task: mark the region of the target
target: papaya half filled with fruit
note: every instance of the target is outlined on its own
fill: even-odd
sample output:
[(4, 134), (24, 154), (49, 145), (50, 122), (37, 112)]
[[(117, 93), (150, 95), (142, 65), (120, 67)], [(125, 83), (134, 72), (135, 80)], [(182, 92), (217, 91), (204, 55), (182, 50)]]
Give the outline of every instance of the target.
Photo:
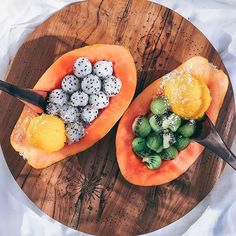
[(25, 106), (16, 124), (11, 136), (11, 143), (14, 149), (20, 153), (25, 158), (29, 164), (35, 168), (44, 168), (67, 157), (83, 151), (90, 147), (106, 135), (119, 119), (128, 107), (134, 95), (137, 80), (136, 75), (136, 68), (132, 57), (128, 50), (121, 46), (115, 45), (106, 45), (98, 44), (77, 49), (66, 53), (53, 63), (48, 70), (44, 73), (35, 86), (34, 89), (45, 91), (51, 91), (48, 99), (47, 114), (38, 114), (28, 107)]
[(204, 149), (201, 145), (190, 141), (197, 129), (196, 123), (201, 121), (205, 113), (214, 124), (216, 121), (228, 88), (228, 79), (222, 70), (218, 70), (204, 58), (197, 56), (190, 59), (168, 74), (150, 84), (133, 102), (123, 116), (118, 127), (116, 139), (116, 149), (117, 159), (121, 173), (127, 181), (133, 184), (144, 186), (149, 186), (160, 185), (171, 181), (175, 179), (185, 172), (194, 162), (199, 156)]

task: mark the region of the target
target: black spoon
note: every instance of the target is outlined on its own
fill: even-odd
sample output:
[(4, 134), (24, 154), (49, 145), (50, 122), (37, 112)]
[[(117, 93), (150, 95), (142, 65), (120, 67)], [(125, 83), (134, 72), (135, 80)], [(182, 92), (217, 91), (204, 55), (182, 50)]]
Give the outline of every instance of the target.
[(15, 97), (38, 113), (41, 113), (46, 112), (47, 100), (48, 95), (49, 93), (48, 91), (44, 91), (29, 89), (21, 88), (14, 85), (1, 80), (0, 81), (0, 90), (1, 90)]
[(204, 146), (216, 154), (226, 162), (235, 170), (236, 170), (236, 157), (228, 147), (222, 139), (215, 127), (207, 115), (206, 115), (202, 121), (197, 123), (197, 132), (195, 136), (193, 138), (194, 141)]

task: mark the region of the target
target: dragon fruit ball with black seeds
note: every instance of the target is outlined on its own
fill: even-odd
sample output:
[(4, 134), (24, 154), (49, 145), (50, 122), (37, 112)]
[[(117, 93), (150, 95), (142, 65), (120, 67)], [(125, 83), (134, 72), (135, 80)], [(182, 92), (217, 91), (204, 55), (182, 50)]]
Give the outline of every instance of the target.
[(113, 74), (113, 65), (111, 61), (101, 60), (103, 61), (97, 61), (93, 66), (93, 70), (96, 75), (103, 78), (105, 77)]
[(83, 138), (85, 134), (85, 130), (82, 123), (81, 122), (77, 122), (75, 123), (68, 123), (66, 126), (66, 134), (68, 141), (69, 145), (70, 144), (74, 143), (78, 141), (82, 138)]
[(54, 90), (50, 93), (48, 98), (48, 102), (56, 104), (60, 106), (62, 106), (67, 103), (69, 98), (68, 97), (67, 93), (61, 89), (56, 89)]
[(76, 76), (72, 75), (67, 75), (67, 77), (66, 75), (62, 81), (61, 85), (63, 90), (68, 93), (71, 94), (80, 89), (80, 81)]
[(80, 113), (78, 108), (68, 105), (64, 105), (64, 107), (63, 105), (60, 112), (60, 116), (65, 122), (66, 123), (72, 122), (71, 123), (79, 119), (80, 117)]
[(81, 119), (86, 123), (91, 123), (98, 115), (98, 109), (92, 107), (91, 105), (86, 105), (88, 106), (85, 106), (81, 114)]
[(89, 98), (88, 94), (84, 93), (86, 92), (80, 91), (76, 91), (78, 92), (73, 93), (70, 98), (70, 105), (77, 107), (80, 106), (78, 107), (83, 107), (87, 105), (88, 103)]
[(114, 76), (107, 76), (107, 77), (103, 79), (102, 89), (103, 91), (106, 95), (106, 96), (110, 97), (115, 96), (119, 93), (121, 89), (122, 83), (120, 79)]
[(101, 81), (98, 76), (90, 74), (91, 75), (89, 75), (84, 78), (83, 79), (81, 83), (81, 88), (83, 91), (84, 92), (89, 95), (94, 94), (100, 91), (101, 89), (102, 84)]
[(73, 71), (75, 75), (79, 78), (83, 78), (88, 75), (92, 73), (92, 65), (90, 61), (86, 58), (85, 57), (81, 57), (77, 59), (73, 65)]
[(109, 100), (107, 96), (101, 91), (95, 94), (90, 95), (89, 100), (90, 105), (94, 108), (98, 109), (102, 109), (108, 106), (109, 104)]
[(57, 104), (52, 103), (48, 103), (46, 107), (46, 112), (47, 114), (56, 116), (60, 114), (60, 112), (61, 106), (60, 106)]

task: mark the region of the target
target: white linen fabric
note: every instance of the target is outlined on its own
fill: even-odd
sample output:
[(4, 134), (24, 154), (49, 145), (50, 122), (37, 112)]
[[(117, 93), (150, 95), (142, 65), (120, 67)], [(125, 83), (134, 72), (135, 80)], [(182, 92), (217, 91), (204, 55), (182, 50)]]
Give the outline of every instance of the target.
[[(195, 208), (189, 213), (179, 220), (160, 230), (151, 233), (146, 235), (165, 236), (174, 235), (197, 236), (201, 235), (212, 236), (225, 236), (236, 235), (236, 173), (227, 165), (221, 177), (209, 195)], [(154, 0), (157, 2), (166, 6), (176, 11), (189, 20), (203, 32), (219, 52), (228, 71), (233, 85), (234, 91), (236, 91), (236, 0), (191, 0), (193, 1), (185, 0), (180, 1), (176, 0)], [(13, 178), (7, 166), (1, 150), (0, 151), (0, 236), (64, 236), (88, 235), (71, 229), (63, 225), (52, 219), (38, 209), (21, 190)], [(13, 58), (19, 47), (29, 33), (49, 16), (63, 7), (75, 1), (71, 0), (26, 0), (22, 1), (18, 0), (1, 1), (0, 10), (0, 23), (1, 27), (0, 36), (0, 78), (4, 80), (4, 75), (10, 62)], [(236, 139), (232, 149), (236, 154)]]

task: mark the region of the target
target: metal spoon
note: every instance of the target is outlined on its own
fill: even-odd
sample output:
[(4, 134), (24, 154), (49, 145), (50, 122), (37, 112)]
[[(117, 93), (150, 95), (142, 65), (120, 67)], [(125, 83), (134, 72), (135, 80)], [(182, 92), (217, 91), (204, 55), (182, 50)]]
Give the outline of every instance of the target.
[(49, 93), (48, 91), (44, 91), (28, 89), (21, 88), (14, 85), (1, 80), (0, 81), (0, 90), (1, 90), (15, 97), (38, 113), (42, 113), (46, 111), (47, 99)]
[(224, 142), (211, 121), (208, 116), (205, 116), (203, 120), (202, 121), (197, 123), (197, 132), (195, 136), (193, 138), (194, 141), (204, 146), (216, 154), (226, 162), (235, 170), (236, 170), (236, 157)]

